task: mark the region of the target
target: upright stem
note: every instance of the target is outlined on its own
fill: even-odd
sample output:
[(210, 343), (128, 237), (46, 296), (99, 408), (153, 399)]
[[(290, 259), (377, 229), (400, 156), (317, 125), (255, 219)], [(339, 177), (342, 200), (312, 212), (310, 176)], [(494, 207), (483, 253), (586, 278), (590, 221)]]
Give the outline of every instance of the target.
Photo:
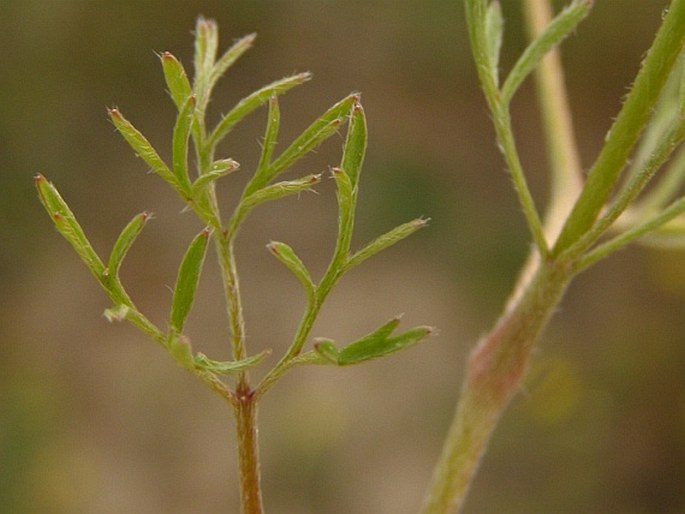
[[(263, 510), (260, 481), (260, 472), (257, 423), (257, 408), (258, 396), (250, 386), (249, 377), (246, 371), (242, 371), (238, 376), (232, 404), (234, 408), (238, 450), (241, 509), (242, 514), (263, 514)], [(216, 240), (225, 293), (227, 312), (230, 324), (232, 352), (234, 360), (244, 359), (247, 355), (245, 340), (245, 329), (239, 283), (233, 244), (236, 231), (234, 224), (230, 223), (228, 229), (219, 234)]]
[(239, 281), (236, 266), (232, 236), (225, 233), (216, 238), (226, 301), (227, 312), (229, 320), (232, 338), (231, 342), (234, 361), (246, 358), (245, 337), (245, 329), (240, 292)]
[(685, 46), (685, 0), (672, 0), (669, 7), (665, 12), (661, 26), (627, 97), (606, 138), (605, 144), (590, 171), (584, 188), (564, 225), (551, 254), (558, 255), (569, 247), (592, 226), (615, 186), (641, 133), (649, 120), (655, 105), (678, 57)]
[[(546, 239), (553, 244), (582, 189), (583, 183), (583, 172), (576, 140), (559, 47), (555, 47), (542, 59), (535, 71), (537, 96), (542, 119), (550, 169), (550, 191), (548, 203), (543, 221), (543, 228)], [(523, 4), (526, 23), (531, 41), (545, 30), (554, 17), (550, 0), (525, 0)], [(513, 304), (523, 292), (539, 263), (539, 253), (533, 249), (523, 268), (509, 301)]]
[(500, 416), (520, 387), (529, 363), (532, 348), (560, 300), (573, 274), (572, 267), (569, 263), (558, 261), (543, 261), (519, 299), (505, 311), (492, 331), (480, 341), (470, 356), (460, 399), (454, 420), (446, 438), (423, 509), (423, 514), (445, 514), (458, 511), (463, 504), (468, 489)]
[[(551, 192), (545, 219), (545, 234), (550, 242), (555, 240), (582, 187), (583, 173), (575, 136), (559, 48), (555, 46), (541, 61), (535, 73), (539, 104), (542, 117), (549, 158), (551, 182)], [(542, 32), (552, 20), (553, 15), (550, 0), (525, 0), (523, 5), (531, 41)]]
[(238, 400), (235, 410), (240, 479), (241, 501), (241, 514), (263, 514), (263, 509), (260, 480), (260, 473), (258, 441), (258, 433), (256, 424), (257, 416), (257, 397), (254, 392), (241, 383), (236, 391)]
[[(562, 259), (552, 259), (533, 250), (523, 269), (517, 285), (494, 329), (481, 340), (470, 356), (459, 402), (424, 504), (423, 514), (445, 514), (458, 511), (463, 505), (470, 485), (500, 417), (524, 380), (533, 347), (562, 297), (574, 274), (572, 263)], [(537, 69), (537, 80), (552, 172), (551, 195), (545, 218), (543, 240), (553, 241), (557, 236), (582, 187), (582, 175), (574, 137), (559, 55), (556, 49), (549, 53)], [(524, 4), (531, 35), (537, 35), (551, 20), (550, 0), (526, 0)], [(516, 154), (513, 139), (507, 141), (508, 126), (495, 114), (495, 122), (509, 165)], [(507, 148), (508, 141), (513, 148)]]

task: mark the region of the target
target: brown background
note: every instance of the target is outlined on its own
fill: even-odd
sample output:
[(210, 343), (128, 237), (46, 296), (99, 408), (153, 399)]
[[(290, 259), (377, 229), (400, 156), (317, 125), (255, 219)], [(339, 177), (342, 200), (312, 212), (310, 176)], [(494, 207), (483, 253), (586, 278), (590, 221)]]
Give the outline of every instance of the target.
[[(282, 142), (287, 142), (336, 100), (354, 90), (361, 90), (371, 132), (358, 214), (357, 245), (403, 221), (423, 215), (432, 217), (431, 227), (347, 276), (324, 310), (313, 334), (348, 341), (402, 311), (405, 325), (424, 323), (439, 326), (439, 337), (401, 355), (350, 369), (306, 368), (293, 371), (264, 401), (260, 415), (266, 508), (276, 514), (416, 512), (455, 402), (468, 349), (496, 318), (528, 248), (528, 233), (497, 149), (468, 51), (461, 0), (350, 1), (146, 0), (0, 0), (0, 511), (11, 513), (213, 513), (238, 511), (232, 420), (227, 407), (128, 325), (108, 325), (101, 315), (109, 303), (65, 242), (56, 233), (35, 197), (31, 176), (41, 171), (58, 185), (102, 255), (128, 219), (146, 208), (156, 214), (124, 264), (123, 277), (138, 305), (163, 327), (178, 263), (187, 242), (201, 228), (170, 191), (135, 158), (106, 119), (106, 106), (117, 105), (167, 156), (174, 114), (154, 51), (170, 50), (190, 67), (193, 23), (198, 13), (219, 20), (224, 49), (233, 38), (257, 31), (257, 44), (220, 83), (213, 105), (215, 116), (258, 87), (296, 71), (312, 70), (315, 79), (282, 98)], [(596, 266), (577, 280), (545, 335), (527, 385), (504, 418), (470, 496), (465, 513), (673, 513), (685, 511), (685, 264), (682, 253), (631, 248)], [(299, 319), (304, 298), (295, 281), (263, 248), (270, 239), (290, 242), (318, 277), (330, 253), (336, 221), (332, 183), (325, 180), (318, 193), (265, 206), (249, 220), (240, 241), (239, 257), (251, 350), (283, 351)], [(660, 20), (665, 1), (604, 0), (564, 47), (569, 87), (585, 166), (591, 163)], [(226, 356), (227, 331), (215, 264), (208, 264), (189, 331), (198, 348), (220, 359)], [(527, 83), (513, 105), (522, 156), (539, 205), (545, 198), (545, 156), (531, 86)], [(229, 205), (257, 160), (265, 110), (246, 119), (221, 150), (243, 164), (243, 171), (222, 183), (221, 198)], [(508, 31), (503, 66), (507, 69), (524, 44), (517, 1), (503, 1)], [(341, 138), (335, 138), (295, 169), (300, 174), (323, 171), (339, 161)]]

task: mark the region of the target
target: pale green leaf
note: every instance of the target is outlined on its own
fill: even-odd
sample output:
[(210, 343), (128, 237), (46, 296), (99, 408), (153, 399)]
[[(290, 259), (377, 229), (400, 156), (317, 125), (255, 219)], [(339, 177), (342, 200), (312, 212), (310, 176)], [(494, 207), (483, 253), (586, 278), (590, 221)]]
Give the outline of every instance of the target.
[(420, 326), (403, 333), (395, 337), (367, 337), (360, 340), (347, 346), (340, 351), (338, 358), (338, 363), (342, 366), (355, 364), (387, 355), (410, 347), (424, 339), (432, 333), (434, 329), (432, 327)]
[(425, 218), (419, 218), (396, 227), (375, 239), (363, 248), (352, 255), (345, 265), (345, 269), (351, 269), (370, 257), (391, 246), (402, 240), (428, 224), (429, 219)]
[(173, 154), (173, 173), (185, 195), (186, 199), (191, 197), (191, 187), (189, 175), (188, 162), (189, 138), (193, 122), (196, 102), (196, 97), (192, 95), (187, 98), (179, 112), (173, 134), (172, 148)]
[(209, 229), (205, 229), (194, 238), (184, 256), (180, 266), (173, 296), (171, 313), (170, 318), (171, 326), (179, 333), (181, 333), (188, 315), (191, 310), (205, 257), (210, 233)]
[(189, 79), (183, 66), (179, 60), (169, 52), (164, 52), (160, 57), (162, 64), (165, 80), (171, 97), (179, 110), (180, 111), (188, 98), (192, 94), (192, 90)]
[(309, 272), (301, 260), (290, 246), (282, 242), (273, 241), (266, 246), (270, 252), (284, 264), (296, 277), (300, 281), (304, 288), (310, 301), (313, 301), (315, 297), (315, 286), (312, 280)]
[(569, 35), (588, 14), (592, 5), (592, 0), (574, 0), (571, 4), (561, 11), (539, 35), (531, 42), (517, 61), (504, 82), (502, 89), (502, 98), (505, 105), (509, 103), (511, 99), (527, 76), (532, 72), (542, 58), (553, 48)]
[(232, 130), (235, 125), (252, 112), (265, 103), (273, 96), (285, 93), (292, 88), (305, 82), (311, 78), (311, 74), (307, 73), (302, 73), (279, 80), (268, 85), (256, 91), (240, 101), (231, 111), (222, 118), (210, 136), (208, 143), (211, 147), (215, 146)]
[(57, 229), (73, 247), (82, 260), (96, 277), (101, 280), (105, 271), (105, 267), (93, 248), (73, 213), (59, 193), (56, 187), (40, 174), (35, 177), (35, 183), (41, 202), (52, 219)]
[(499, 60), (503, 37), (503, 30), (504, 22), (500, 2), (496, 0), (488, 5), (485, 21), (485, 32), (489, 65), (496, 84), (498, 84), (499, 69)]
[(136, 153), (140, 157), (145, 161), (148, 166), (161, 177), (179, 191), (179, 184), (175, 176), (143, 134), (134, 127), (121, 113), (118, 109), (114, 108), (108, 111), (110, 117), (116, 128)]
[(110, 254), (107, 271), (111, 277), (118, 277), (119, 269), (124, 258), (136, 239), (142, 231), (147, 221), (151, 218), (151, 214), (146, 211), (137, 215), (127, 224), (118, 237), (114, 245)]
[(358, 95), (352, 94), (340, 101), (324, 113), (292, 142), (273, 162), (258, 173), (247, 186), (246, 195), (261, 188), (300, 159), (316, 148), (324, 141), (336, 133), (341, 124), (346, 120), (352, 106), (358, 99)]
[(343, 155), (340, 166), (343, 170), (350, 178), (353, 189), (357, 187), (364, 159), (367, 143), (367, 129), (366, 118), (362, 107), (358, 100), (353, 103), (347, 135), (343, 150)]
[(220, 361), (212, 360), (202, 353), (197, 353), (194, 358), (194, 363), (196, 367), (219, 374), (228, 375), (238, 373), (255, 366), (262, 362), (271, 352), (267, 350), (255, 355), (236, 361)]

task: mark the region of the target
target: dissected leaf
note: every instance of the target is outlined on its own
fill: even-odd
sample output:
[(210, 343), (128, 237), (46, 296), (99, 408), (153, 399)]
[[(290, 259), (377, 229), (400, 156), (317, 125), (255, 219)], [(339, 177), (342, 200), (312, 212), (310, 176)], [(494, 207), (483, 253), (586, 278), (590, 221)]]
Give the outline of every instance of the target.
[(504, 24), (500, 2), (495, 0), (489, 4), (485, 18), (485, 33), (488, 56), (488, 60), (491, 70), (492, 75), (496, 85), (498, 82), (499, 70), (498, 72), (500, 54), (503, 37), (503, 28)]
[(215, 63), (210, 78), (210, 84), (213, 86), (219, 78), (221, 78), (225, 73), (246, 51), (250, 49), (256, 37), (256, 32), (245, 36), (235, 42)]
[(243, 208), (250, 209), (262, 203), (305, 191), (310, 191), (312, 187), (321, 181), (321, 174), (311, 174), (299, 179), (274, 183), (259, 190), (246, 197), (242, 202)]
[(420, 326), (403, 333), (395, 337), (389, 338), (378, 337), (376, 338), (366, 338), (351, 344), (339, 351), (338, 363), (342, 366), (355, 364), (387, 355), (412, 346), (428, 336), (433, 332), (433, 328), (426, 326)]
[(196, 96), (192, 95), (187, 98), (179, 112), (176, 123), (174, 128), (172, 146), (172, 169), (178, 183), (185, 194), (186, 198), (190, 198), (191, 194), (191, 186), (188, 167), (188, 159), (189, 139), (193, 122), (196, 102)]
[(350, 269), (372, 256), (402, 240), (428, 224), (429, 219), (425, 218), (419, 218), (396, 227), (388, 232), (378, 237), (351, 256), (346, 264), (346, 268)]
[(521, 84), (547, 53), (569, 35), (586, 16), (589, 12), (593, 1), (585, 0), (574, 0), (571, 4), (562, 10), (538, 36), (531, 42), (517, 61), (504, 82), (502, 89), (502, 97), (505, 105), (509, 102)]
[(384, 324), (369, 334), (341, 349), (337, 348), (333, 340), (325, 338), (317, 338), (314, 345), (315, 351), (329, 362), (341, 366), (351, 365), (387, 355), (409, 347), (417, 343), (432, 333), (434, 328), (426, 326), (416, 327), (394, 337), (390, 337), (400, 322), (400, 317), (395, 317)]
[(230, 158), (228, 159), (223, 159), (213, 162), (208, 172), (205, 173), (196, 179), (192, 186), (193, 196), (199, 191), (200, 191), (207, 187), (210, 183), (238, 170), (240, 166), (239, 163)]
[(488, 15), (488, 0), (465, 0), (466, 14), (467, 24), (471, 45), (479, 76), (485, 89), (492, 92), (497, 91), (497, 77), (493, 75), (493, 70), (491, 58), (491, 47), (488, 41), (487, 19)]
[(195, 366), (215, 373), (228, 375), (240, 372), (257, 365), (263, 361), (271, 352), (267, 350), (258, 354), (236, 361), (220, 361), (212, 360), (202, 353), (197, 353), (194, 358)]
[(184, 325), (193, 303), (196, 291), (205, 257), (210, 233), (209, 229), (205, 229), (194, 238), (184, 256), (178, 272), (178, 276), (173, 296), (171, 313), (170, 317), (171, 325), (178, 333), (182, 332)]
[(180, 188), (179, 187), (178, 181), (172, 172), (149, 142), (121, 113), (118, 109), (113, 108), (108, 111), (110, 117), (116, 128), (137, 154), (161, 177), (176, 189)]
[(279, 182), (265, 187), (253, 193), (242, 199), (234, 215), (232, 222), (236, 225), (242, 222), (247, 214), (256, 206), (263, 203), (306, 191), (310, 191), (314, 185), (320, 182), (321, 178), (321, 174), (312, 174), (296, 180)]
[(257, 168), (256, 175), (261, 175), (271, 163), (272, 155), (277, 143), (280, 121), (280, 112), (277, 95), (273, 95), (269, 100), (268, 117), (264, 138), (262, 144), (262, 150)]
[(270, 252), (284, 264), (296, 277), (303, 285), (310, 301), (313, 301), (315, 294), (315, 286), (312, 280), (309, 272), (301, 260), (290, 246), (281, 242), (273, 241), (266, 246)]
[(246, 195), (261, 188), (290, 166), (316, 148), (324, 141), (337, 132), (338, 128), (345, 120), (354, 102), (358, 100), (358, 94), (351, 94), (330, 108), (313, 123), (284, 150), (271, 164), (256, 174), (246, 189)]
[(353, 103), (347, 135), (343, 150), (343, 156), (340, 166), (350, 178), (354, 190), (357, 186), (365, 154), (367, 143), (367, 126), (364, 111), (358, 99)]
[(57, 229), (72, 246), (83, 261), (95, 276), (100, 280), (105, 270), (105, 266), (99, 258), (74, 215), (53, 184), (48, 181), (45, 177), (39, 174), (35, 178), (35, 183), (41, 202), (52, 219)]
[(554, 246), (552, 256), (558, 255), (575, 243), (584, 234), (591, 228), (617, 183), (632, 151), (649, 118), (672, 69), (685, 46), (685, 2), (674, 2), (665, 15), (652, 45), (644, 60), (631, 89), (605, 140), (602, 150), (589, 171), (585, 184), (570, 214), (567, 218)]
[(191, 186), (191, 197), (194, 208), (203, 220), (210, 225), (217, 227), (218, 214), (215, 210), (211, 196), (209, 186), (219, 179), (239, 169), (240, 164), (232, 159), (222, 159), (213, 162), (210, 166), (208, 171), (199, 176)]
[(333, 168), (331, 172), (336, 182), (337, 188), (338, 213), (339, 221), (338, 235), (334, 260), (339, 261), (339, 265), (343, 266), (343, 261), (347, 260), (350, 247), (353, 229), (356, 198), (355, 190), (349, 175), (340, 168)]
[(170, 94), (179, 111), (180, 111), (188, 98), (192, 93), (192, 88), (184, 67), (178, 59), (169, 52), (164, 52), (160, 57), (162, 64), (165, 80)]
[(270, 84), (251, 94), (242, 100), (227, 114), (223, 117), (214, 130), (209, 138), (209, 145), (214, 146), (220, 142), (232, 129), (236, 124), (256, 109), (268, 101), (272, 96), (282, 94), (296, 86), (302, 84), (311, 78), (311, 74), (307, 73), (301, 73), (296, 75), (279, 80)]
[(213, 72), (215, 62), (218, 49), (218, 27), (215, 21), (200, 16), (197, 21), (195, 29), (195, 52), (194, 56), (195, 76), (195, 85), (194, 89), (196, 93), (201, 96), (203, 100), (200, 104), (204, 108), (203, 102), (208, 100), (210, 78)]
[(107, 270), (110, 275), (114, 277), (118, 276), (119, 269), (124, 258), (133, 243), (141, 232), (147, 222), (151, 217), (150, 212), (144, 211), (136, 216), (127, 224), (118, 237), (110, 254)]
[(363, 346), (371, 342), (382, 339), (387, 339), (395, 330), (399, 325), (402, 316), (396, 316), (369, 334), (349, 345), (345, 348), (349, 348), (354, 345)]

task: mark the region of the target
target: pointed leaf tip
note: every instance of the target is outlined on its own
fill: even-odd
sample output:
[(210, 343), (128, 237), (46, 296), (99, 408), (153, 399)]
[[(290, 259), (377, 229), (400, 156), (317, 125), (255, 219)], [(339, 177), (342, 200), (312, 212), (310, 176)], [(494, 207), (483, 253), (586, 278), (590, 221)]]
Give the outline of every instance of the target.
[(285, 243), (276, 241), (271, 241), (267, 246), (268, 250), (293, 273), (303, 286), (311, 303), (315, 298), (316, 287), (313, 282), (310, 274), (305, 265), (290, 246)]
[(59, 193), (56, 187), (43, 176), (39, 174), (34, 178), (40, 200), (58, 230), (72, 246), (94, 275), (99, 279), (105, 269), (104, 265), (95, 252), (73, 213), (66, 202)]
[(395, 318), (370, 334), (348, 345), (339, 352), (338, 360), (338, 364), (342, 366), (355, 364), (387, 355), (412, 346), (424, 339), (435, 331), (433, 327), (425, 326), (418, 326), (391, 338), (392, 333), (399, 323), (399, 319)]
[(367, 125), (364, 111), (358, 97), (353, 100), (352, 108), (349, 115), (349, 124), (346, 138), (343, 149), (343, 154), (340, 167), (348, 174), (351, 180), (353, 187), (357, 186), (364, 159), (367, 143)]
[(208, 244), (208, 239), (211, 232), (210, 228), (205, 228), (191, 242), (184, 256), (179, 268), (177, 280), (172, 301), (172, 308), (170, 318), (172, 327), (180, 333), (183, 329), (186, 320), (190, 312), (194, 301), (195, 295), (204, 261)]
[(194, 360), (195, 366), (219, 374), (228, 375), (236, 373), (257, 365), (263, 361), (267, 357), (271, 354), (271, 350), (264, 350), (258, 354), (236, 361), (217, 361), (209, 358), (203, 353), (199, 352), (195, 355)]
[(147, 210), (135, 216), (126, 226), (121, 232), (114, 245), (111, 252), (106, 272), (111, 275), (117, 277), (123, 260), (129, 250), (151, 216)]
[(111, 108), (107, 110), (110, 118), (118, 131), (139, 157), (143, 159), (147, 165), (151, 167), (158, 175), (180, 192), (184, 192), (176, 177), (165, 163), (151, 144), (139, 130), (134, 127), (132, 123), (125, 118), (117, 108)]

